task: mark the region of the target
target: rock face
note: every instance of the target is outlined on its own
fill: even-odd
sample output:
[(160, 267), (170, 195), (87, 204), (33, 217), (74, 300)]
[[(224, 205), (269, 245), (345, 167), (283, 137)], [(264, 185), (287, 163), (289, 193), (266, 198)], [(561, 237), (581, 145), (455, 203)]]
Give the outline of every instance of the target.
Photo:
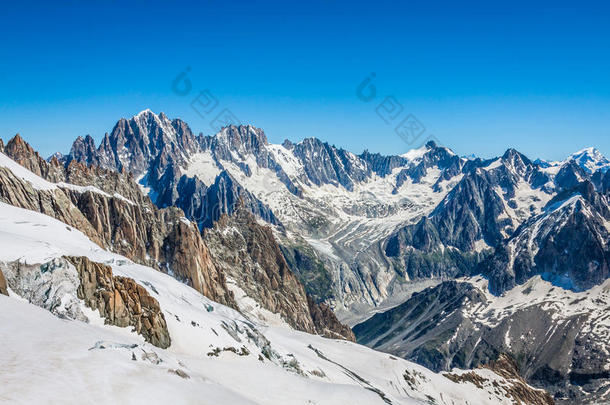
[(339, 322), (336, 316), (330, 307), (324, 303), (317, 304), (311, 296), (307, 295), (306, 297), (310, 314), (317, 333), (327, 337), (344, 339), (356, 342), (355, 335), (349, 327)]
[(227, 288), (225, 273), (216, 267), (209, 251), (198, 231), (196, 224), (180, 218), (166, 235), (162, 249), (166, 261), (171, 269), (175, 269), (175, 276), (187, 282), (194, 288), (212, 300), (237, 308), (233, 295)]
[(390, 310), (375, 315), (363, 323), (356, 325), (353, 329), (358, 342), (382, 351), (388, 351), (398, 356), (411, 359), (422, 365), (436, 371), (449, 370), (460, 366), (454, 362), (453, 356), (445, 355), (443, 343), (451, 337), (458, 326), (464, 326), (464, 334), (470, 333), (466, 329), (473, 326), (459, 311), (467, 301), (475, 305), (486, 302), (485, 295), (469, 284), (450, 281), (415, 294), (404, 303)]
[(540, 212), (545, 202), (551, 199), (554, 188), (550, 177), (523, 155), (510, 148), (502, 157), (492, 161), (471, 161), (463, 166), (464, 176), (434, 210), (418, 222), (398, 230), (384, 242), (385, 253), (395, 263), (395, 267), (404, 268), (407, 275), (412, 279), (421, 277), (440, 276), (457, 277), (470, 274), (479, 262), (488, 256), (480, 252), (490, 251), (512, 233), (525, 220), (530, 216)]
[(303, 287), (288, 265), (269, 227), (258, 224), (255, 217), (242, 205), (232, 216), (223, 215), (213, 228), (204, 230), (204, 239), (211, 252), (212, 259), (216, 266), (235, 282), (237, 286), (264, 308), (274, 313), (278, 313), (290, 325), (296, 329), (312, 333), (317, 333), (330, 337), (338, 337), (353, 340), (354, 336), (349, 328), (340, 324), (330, 309), (323, 304), (318, 305), (307, 296)]
[(77, 290), (78, 298), (82, 299), (88, 307), (94, 310), (98, 310), (101, 316), (105, 318), (106, 323), (121, 327), (132, 326), (137, 333), (142, 335), (147, 341), (156, 346), (166, 348), (170, 346), (171, 341), (164, 316), (156, 299), (148, 294), (145, 288), (138, 284), (133, 279), (113, 275), (112, 270), (109, 266), (91, 261), (85, 257), (66, 257), (77, 269), (81, 282)]

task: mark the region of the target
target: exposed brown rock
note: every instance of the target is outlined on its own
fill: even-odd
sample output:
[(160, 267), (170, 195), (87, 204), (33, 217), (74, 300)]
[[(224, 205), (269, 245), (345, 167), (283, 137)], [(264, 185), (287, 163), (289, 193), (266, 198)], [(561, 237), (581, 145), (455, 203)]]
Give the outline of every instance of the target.
[[(515, 404), (542, 405), (554, 405), (555, 402), (552, 396), (546, 391), (534, 388), (527, 384), (523, 378), (519, 375), (517, 364), (514, 360), (505, 354), (501, 354), (497, 360), (488, 365), (481, 367), (489, 369), (507, 380), (508, 385), (497, 385), (496, 388), (503, 391), (506, 397), (512, 399)], [(482, 389), (487, 379), (473, 371), (465, 373), (460, 374), (447, 373), (443, 375), (454, 382), (459, 383), (469, 382)]]
[(499, 375), (514, 382), (514, 383), (507, 393), (515, 399), (519, 400), (526, 404), (543, 405), (551, 405), (555, 403), (553, 398), (547, 391), (532, 389), (520, 375), (516, 361), (506, 354), (501, 354), (496, 361), (492, 362), (484, 367), (490, 369)]
[(288, 265), (273, 235), (271, 228), (259, 224), (251, 213), (240, 206), (232, 216), (224, 215), (216, 223), (213, 229), (204, 231), (204, 239), (211, 252), (212, 259), (218, 268), (235, 281), (237, 286), (264, 308), (274, 313), (278, 313), (290, 325), (296, 329), (312, 333), (316, 333), (335, 338), (339, 337), (354, 340), (353, 334), (349, 328), (340, 324), (329, 307), (320, 307), (308, 298), (303, 287)]
[(187, 280), (191, 286), (213, 300), (237, 308), (233, 295), (227, 288), (225, 274), (214, 266), (210, 253), (201, 236), (196, 225), (180, 217), (174, 224), (164, 239), (162, 251), (165, 256), (165, 260), (174, 271), (176, 277)]
[(54, 168), (48, 165), (46, 161), (27, 143), (23, 139), (18, 133), (5, 145), (3, 154), (4, 153), (18, 163), (34, 173), (44, 178), (48, 178), (49, 176), (53, 176), (52, 171)]
[(233, 216), (223, 215), (212, 230), (205, 230), (204, 239), (211, 252), (212, 259), (217, 267), (234, 280), (240, 288), (244, 290), (249, 297), (255, 300), (263, 307), (274, 313), (279, 313), (286, 322), (296, 329), (314, 333), (315, 327), (310, 317), (304, 290), (296, 278), (291, 272), (280, 250), (275, 241), (270, 228), (259, 225), (251, 214), (245, 210), (239, 209)]
[(355, 342), (356, 340), (355, 336), (350, 328), (339, 321), (330, 307), (324, 303), (316, 304), (311, 296), (307, 295), (307, 300), (311, 316), (318, 333), (331, 338), (343, 338)]
[(109, 266), (91, 261), (85, 257), (64, 257), (76, 267), (81, 282), (77, 290), (78, 298), (82, 299), (88, 307), (94, 310), (98, 310), (101, 316), (105, 318), (106, 323), (121, 327), (131, 326), (149, 342), (154, 345), (163, 348), (170, 347), (171, 341), (165, 319), (158, 302), (155, 298), (149, 295), (146, 289), (130, 278), (118, 276), (113, 276), (112, 270)]
[(3, 273), (1, 269), (0, 270), (0, 294), (7, 295), (8, 297), (7, 283)]

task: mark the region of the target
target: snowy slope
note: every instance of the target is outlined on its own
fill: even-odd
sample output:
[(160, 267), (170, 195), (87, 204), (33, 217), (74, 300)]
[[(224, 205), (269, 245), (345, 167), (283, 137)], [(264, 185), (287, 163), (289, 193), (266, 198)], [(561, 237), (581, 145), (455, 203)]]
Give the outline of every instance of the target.
[[(0, 262), (18, 260), (25, 264), (43, 263), (66, 254), (87, 256), (93, 260), (109, 264), (115, 274), (133, 278), (158, 300), (166, 318), (173, 344), (165, 351), (143, 342), (141, 337), (118, 327), (104, 325), (98, 315), (83, 307), (90, 323), (56, 318), (48, 312), (25, 302), (11, 290), (11, 297), (0, 297), (0, 339), (3, 343), (0, 359), (3, 366), (0, 370), (0, 400), (13, 403), (51, 402), (86, 403), (161, 403), (171, 401), (181, 403), (335, 404), (348, 402), (409, 404), (434, 398), (436, 402), (462, 404), (507, 403), (506, 398), (492, 393), (491, 381), (489, 391), (476, 389), (473, 384), (457, 384), (424, 368), (349, 342), (324, 339), (279, 326), (269, 326), (256, 319), (248, 319), (235, 311), (207, 299), (191, 288), (166, 275), (99, 248), (78, 231), (42, 214), (0, 204)], [(403, 374), (416, 375), (416, 382), (408, 383)]]

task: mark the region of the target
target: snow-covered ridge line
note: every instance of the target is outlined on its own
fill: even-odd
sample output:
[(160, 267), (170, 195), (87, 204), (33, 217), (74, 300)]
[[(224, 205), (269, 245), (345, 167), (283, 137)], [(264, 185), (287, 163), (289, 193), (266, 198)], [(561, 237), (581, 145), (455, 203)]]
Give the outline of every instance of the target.
[(0, 167), (4, 167), (11, 171), (14, 175), (31, 184), (35, 189), (40, 190), (54, 190), (58, 188), (57, 184), (52, 183), (45, 180), (28, 170), (11, 159), (5, 154), (0, 152)]
[(0, 167), (4, 167), (8, 169), (17, 177), (31, 184), (34, 189), (38, 190), (47, 191), (59, 189), (67, 189), (81, 193), (90, 192), (103, 195), (108, 198), (117, 198), (131, 205), (135, 205), (135, 203), (118, 193), (111, 195), (94, 186), (81, 186), (62, 182), (56, 183), (52, 183), (44, 179), (15, 162), (3, 153), (0, 153)]

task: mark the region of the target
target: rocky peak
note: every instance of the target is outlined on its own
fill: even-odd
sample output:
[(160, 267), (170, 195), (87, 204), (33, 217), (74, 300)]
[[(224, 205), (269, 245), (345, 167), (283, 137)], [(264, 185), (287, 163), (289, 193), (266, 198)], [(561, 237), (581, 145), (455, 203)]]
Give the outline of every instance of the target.
[(525, 156), (516, 150), (510, 147), (504, 154), (501, 159), (504, 165), (510, 170), (516, 174), (521, 176), (525, 176), (526, 172), (532, 167), (532, 162)]
[(323, 142), (316, 138), (307, 138), (294, 146), (293, 153), (301, 162), (309, 181), (316, 185), (331, 184), (337, 186), (341, 185), (347, 190), (352, 191), (356, 182), (362, 182), (371, 175), (370, 170), (366, 163), (355, 155), (343, 149), (340, 149)]
[(98, 158), (96, 152), (95, 141), (90, 135), (86, 135), (86, 137), (78, 136), (74, 142), (70, 151), (69, 155), (73, 161), (74, 160), (88, 164), (94, 164), (98, 163)]
[(291, 141), (287, 139), (286, 138), (282, 144), (283, 147), (288, 150), (292, 150), (294, 147), (294, 143)]
[(362, 151), (364, 152), (358, 157), (365, 161), (370, 166), (371, 170), (379, 175), (379, 176), (384, 177), (388, 175), (396, 168), (407, 165), (409, 162), (406, 158), (399, 156), (385, 156), (378, 153), (371, 153), (367, 150)]
[(583, 180), (588, 177), (584, 169), (580, 166), (573, 160), (570, 160), (562, 166), (555, 177), (555, 183), (558, 189), (561, 190), (571, 189), (577, 186)]
[(231, 161), (240, 166), (246, 175), (250, 176), (251, 168), (243, 162), (253, 155), (257, 165), (261, 167), (274, 169), (277, 165), (270, 156), (268, 149), (268, 142), (265, 133), (261, 129), (248, 125), (229, 125), (213, 136), (199, 136), (198, 140), (202, 149), (210, 151), (217, 161), (222, 160)]
[(158, 115), (147, 109), (129, 119), (121, 118), (114, 127), (110, 134), (106, 133), (98, 149), (90, 136), (77, 138), (72, 147), (68, 160), (76, 160), (115, 170), (126, 170), (137, 176), (144, 174), (149, 168), (154, 159), (163, 153), (169, 156), (168, 159), (181, 163), (185, 162), (187, 155), (199, 149), (195, 137), (187, 124), (178, 119), (171, 121), (163, 112)]
[(610, 234), (606, 225), (609, 213), (607, 198), (595, 192), (592, 183), (584, 182), (575, 188), (561, 193), (548, 203), (543, 213), (531, 218), (520, 226), (511, 237), (498, 246), (494, 254), (481, 263), (478, 271), (489, 278), (489, 289), (495, 294), (499, 294), (525, 282), (535, 275), (541, 275), (544, 279), (564, 288), (579, 291), (589, 289), (604, 282), (610, 275)]
[(46, 161), (17, 133), (6, 145), (4, 148), (4, 153), (9, 157), (32, 172), (42, 177), (47, 177), (49, 173), (49, 167)]
[(241, 125), (237, 126), (233, 125), (228, 126), (223, 128), (217, 136), (220, 139), (225, 140), (231, 149), (235, 150), (258, 151), (263, 146), (268, 144), (267, 138), (262, 129), (256, 128), (250, 125)]

